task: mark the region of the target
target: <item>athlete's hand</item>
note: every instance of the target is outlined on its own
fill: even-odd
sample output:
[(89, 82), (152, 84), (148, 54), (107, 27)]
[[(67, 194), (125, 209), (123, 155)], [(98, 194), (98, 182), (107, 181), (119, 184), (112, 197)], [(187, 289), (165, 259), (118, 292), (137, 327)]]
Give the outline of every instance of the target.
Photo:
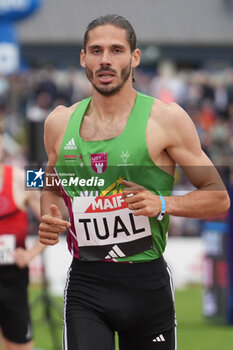
[(125, 188), (122, 193), (122, 198), (128, 203), (129, 209), (133, 210), (133, 213), (136, 217), (141, 215), (149, 217), (156, 217), (160, 213), (161, 209), (161, 201), (159, 197), (146, 189), (144, 187), (137, 184), (131, 181), (122, 180), (122, 184), (126, 187)]
[(59, 236), (63, 231), (64, 233), (69, 226), (70, 228), (70, 223), (67, 221), (62, 219), (61, 213), (59, 209), (58, 209), (56, 205), (51, 205), (49, 214), (43, 215), (41, 219), (41, 222), (39, 226), (39, 234), (40, 242), (45, 245), (54, 245), (59, 242)]
[(27, 266), (31, 259), (30, 252), (25, 249), (19, 247), (13, 252), (13, 256), (16, 264), (19, 268), (25, 268)]

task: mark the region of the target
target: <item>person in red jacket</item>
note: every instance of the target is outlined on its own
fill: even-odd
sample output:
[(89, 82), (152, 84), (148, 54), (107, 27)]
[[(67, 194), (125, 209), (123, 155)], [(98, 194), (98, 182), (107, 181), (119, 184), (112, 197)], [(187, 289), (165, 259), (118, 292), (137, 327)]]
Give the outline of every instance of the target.
[(25, 191), (24, 186), (24, 171), (17, 167), (2, 164), (2, 133), (0, 129), (0, 326), (2, 346), (3, 350), (33, 350), (32, 331), (29, 309), (27, 292), (27, 288), (29, 280), (28, 275), (28, 263), (45, 248), (38, 240), (35, 245), (30, 249), (25, 249), (25, 241), (28, 229), (27, 210), (30, 206), (30, 208), (38, 220), (40, 218), (39, 201), (39, 191)]

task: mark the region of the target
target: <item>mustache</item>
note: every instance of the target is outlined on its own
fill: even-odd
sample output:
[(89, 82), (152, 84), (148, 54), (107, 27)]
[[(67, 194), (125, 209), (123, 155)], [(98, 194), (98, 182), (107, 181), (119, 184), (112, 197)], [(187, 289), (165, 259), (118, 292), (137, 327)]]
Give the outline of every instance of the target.
[(107, 71), (107, 72), (111, 72), (115, 74), (117, 73), (115, 70), (107, 66), (106, 67), (102, 66), (104, 67), (100, 67), (96, 72), (96, 74), (100, 74), (99, 73)]

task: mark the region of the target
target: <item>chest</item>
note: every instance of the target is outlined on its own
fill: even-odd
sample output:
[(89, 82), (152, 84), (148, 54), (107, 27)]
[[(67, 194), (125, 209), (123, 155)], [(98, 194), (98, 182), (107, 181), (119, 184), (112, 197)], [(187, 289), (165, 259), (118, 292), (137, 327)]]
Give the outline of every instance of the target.
[(84, 117), (80, 128), (80, 135), (84, 141), (91, 141), (104, 140), (114, 138), (120, 136), (124, 130), (125, 126), (126, 126), (127, 120), (119, 121), (112, 121), (102, 122), (98, 121), (93, 118), (89, 117)]

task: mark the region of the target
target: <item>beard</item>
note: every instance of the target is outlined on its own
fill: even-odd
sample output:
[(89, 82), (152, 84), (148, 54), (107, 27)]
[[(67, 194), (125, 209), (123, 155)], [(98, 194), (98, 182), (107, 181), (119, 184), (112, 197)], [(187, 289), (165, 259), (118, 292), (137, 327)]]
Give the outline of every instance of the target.
[[(94, 76), (93, 72), (87, 67), (86, 68), (86, 75), (88, 79), (92, 85), (101, 95), (106, 96), (111, 96), (119, 92), (124, 85), (125, 83), (128, 79), (130, 75), (131, 71), (131, 60), (130, 62), (126, 67), (121, 70), (121, 75), (120, 73), (121, 80), (119, 84), (111, 87), (107, 86), (102, 87), (98, 86), (93, 82)], [(103, 67), (96, 71), (96, 75), (97, 74), (104, 71), (110, 71), (114, 73), (116, 73), (116, 71), (112, 69), (107, 66)]]

